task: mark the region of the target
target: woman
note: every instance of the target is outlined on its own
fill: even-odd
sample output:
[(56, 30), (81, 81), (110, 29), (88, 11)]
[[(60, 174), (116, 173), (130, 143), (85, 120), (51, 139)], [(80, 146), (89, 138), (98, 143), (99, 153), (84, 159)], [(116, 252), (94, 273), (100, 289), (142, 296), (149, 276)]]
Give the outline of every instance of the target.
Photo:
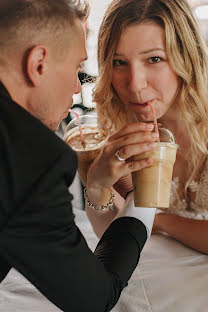
[[(207, 241), (208, 229), (208, 194), (207, 190), (208, 180), (207, 142), (208, 134), (208, 63), (205, 46), (199, 34), (198, 28), (190, 7), (185, 0), (113, 0), (106, 12), (99, 32), (98, 49), (99, 77), (94, 95), (97, 106), (98, 116), (101, 123), (109, 127), (115, 134), (110, 138), (101, 155), (93, 163), (88, 171), (86, 187), (88, 199), (93, 198), (95, 206), (105, 204), (109, 199), (109, 187), (115, 196), (114, 211), (108, 209), (96, 212), (86, 204), (86, 210), (97, 234), (101, 235), (121, 206), (126, 195), (132, 188), (130, 172), (152, 165), (151, 159), (132, 162), (131, 156), (145, 150), (154, 148), (154, 142), (158, 139), (152, 135), (152, 114), (148, 104), (151, 101), (159, 123), (173, 132), (176, 141), (180, 146), (174, 168), (170, 208), (156, 215), (153, 232), (164, 232), (186, 245), (208, 255), (208, 245)], [(95, 215), (100, 218), (95, 223)]]

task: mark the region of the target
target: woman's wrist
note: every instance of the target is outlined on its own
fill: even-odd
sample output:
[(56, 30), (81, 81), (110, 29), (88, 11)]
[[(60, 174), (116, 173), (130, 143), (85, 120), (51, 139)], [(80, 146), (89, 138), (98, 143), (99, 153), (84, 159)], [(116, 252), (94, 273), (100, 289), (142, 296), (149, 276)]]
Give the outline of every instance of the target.
[(107, 187), (103, 187), (95, 185), (87, 185), (84, 191), (84, 194), (85, 200), (89, 207), (95, 210), (104, 210), (106, 208), (113, 208), (114, 200), (114, 194), (112, 188)]
[(110, 194), (109, 198), (108, 202), (107, 202), (104, 204), (95, 204), (89, 199), (87, 190), (85, 187), (84, 191), (84, 195), (85, 201), (88, 206), (89, 207), (94, 210), (96, 211), (100, 210), (104, 210), (109, 209), (114, 210), (114, 207), (115, 197), (113, 192), (110, 188), (109, 191), (109, 196)]

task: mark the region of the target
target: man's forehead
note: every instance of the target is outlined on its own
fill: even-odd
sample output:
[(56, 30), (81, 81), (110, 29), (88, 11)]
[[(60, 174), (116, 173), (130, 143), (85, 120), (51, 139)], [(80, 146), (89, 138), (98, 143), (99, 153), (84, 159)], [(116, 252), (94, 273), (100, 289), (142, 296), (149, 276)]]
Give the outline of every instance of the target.
[(87, 59), (86, 46), (86, 37), (85, 30), (82, 23), (80, 22), (78, 23), (76, 23), (73, 33), (72, 38), (72, 48), (76, 49), (78, 54), (79, 54), (81, 62), (83, 62)]
[(73, 32), (75, 36), (84, 36), (85, 38), (85, 31), (83, 23), (77, 18), (74, 21), (73, 26), (70, 27)]

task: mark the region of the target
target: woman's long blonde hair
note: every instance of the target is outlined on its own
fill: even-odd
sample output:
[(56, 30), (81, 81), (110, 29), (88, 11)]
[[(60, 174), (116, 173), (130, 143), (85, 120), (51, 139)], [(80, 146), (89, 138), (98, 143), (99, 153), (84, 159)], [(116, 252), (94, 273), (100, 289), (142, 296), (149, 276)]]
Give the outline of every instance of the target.
[(195, 176), (208, 153), (207, 142), (208, 144), (208, 61), (205, 44), (201, 38), (195, 18), (193, 16), (191, 8), (185, 0), (113, 0), (106, 12), (100, 28), (98, 40), (98, 57), (99, 75), (94, 93), (94, 99), (97, 105), (98, 116), (101, 123), (106, 125), (113, 130), (117, 130), (122, 126), (135, 118), (122, 103), (113, 89), (111, 82), (113, 58), (116, 47), (123, 30), (130, 25), (137, 24), (147, 21), (152, 21), (157, 23), (164, 28), (166, 38), (166, 50), (169, 61), (173, 69), (180, 78), (181, 82), (180, 89), (177, 96), (177, 105), (182, 114), (189, 132), (191, 141), (190, 160), (190, 178), (187, 183), (186, 188)]

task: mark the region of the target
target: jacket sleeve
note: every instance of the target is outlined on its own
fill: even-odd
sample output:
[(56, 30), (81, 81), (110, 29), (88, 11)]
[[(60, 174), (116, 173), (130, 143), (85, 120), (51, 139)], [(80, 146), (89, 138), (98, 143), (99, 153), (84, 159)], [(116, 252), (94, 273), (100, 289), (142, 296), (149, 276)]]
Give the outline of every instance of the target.
[[(146, 240), (147, 235), (145, 226), (138, 220), (126, 217), (115, 220), (106, 231), (98, 244), (94, 254), (89, 249), (84, 238), (74, 222), (71, 204), (72, 196), (68, 193), (67, 176), (65, 170), (61, 171), (56, 168), (64, 168), (65, 161), (61, 156), (56, 162), (55, 166), (39, 180), (37, 184), (33, 185), (33, 190), (9, 218), (7, 222), (3, 227), (0, 236), (0, 255), (5, 262), (14, 267), (36, 286), (47, 298), (64, 311), (71, 311), (81, 312), (86, 311), (95, 312), (110, 311), (117, 301), (123, 288), (127, 283), (138, 262), (141, 250)], [(69, 154), (66, 161), (70, 161)]]
[[(40, 290), (44, 295), (62, 310), (66, 312), (99, 312), (110, 311), (115, 304), (138, 262), (141, 250), (147, 238), (146, 229), (142, 222), (130, 217), (125, 217), (115, 220), (103, 235), (94, 253), (89, 249), (85, 240), (75, 223), (71, 203), (72, 197), (68, 192), (69, 185), (72, 181), (76, 171), (77, 161), (75, 154), (64, 144), (57, 139), (47, 130), (36, 124), (32, 128), (33, 120), (26, 118), (16, 126), (15, 131), (8, 126), (6, 131), (0, 122), (0, 238), (0, 281), (4, 278), (11, 267), (15, 268)], [(27, 131), (30, 135), (26, 137), (25, 130), (25, 123), (27, 119)]]

